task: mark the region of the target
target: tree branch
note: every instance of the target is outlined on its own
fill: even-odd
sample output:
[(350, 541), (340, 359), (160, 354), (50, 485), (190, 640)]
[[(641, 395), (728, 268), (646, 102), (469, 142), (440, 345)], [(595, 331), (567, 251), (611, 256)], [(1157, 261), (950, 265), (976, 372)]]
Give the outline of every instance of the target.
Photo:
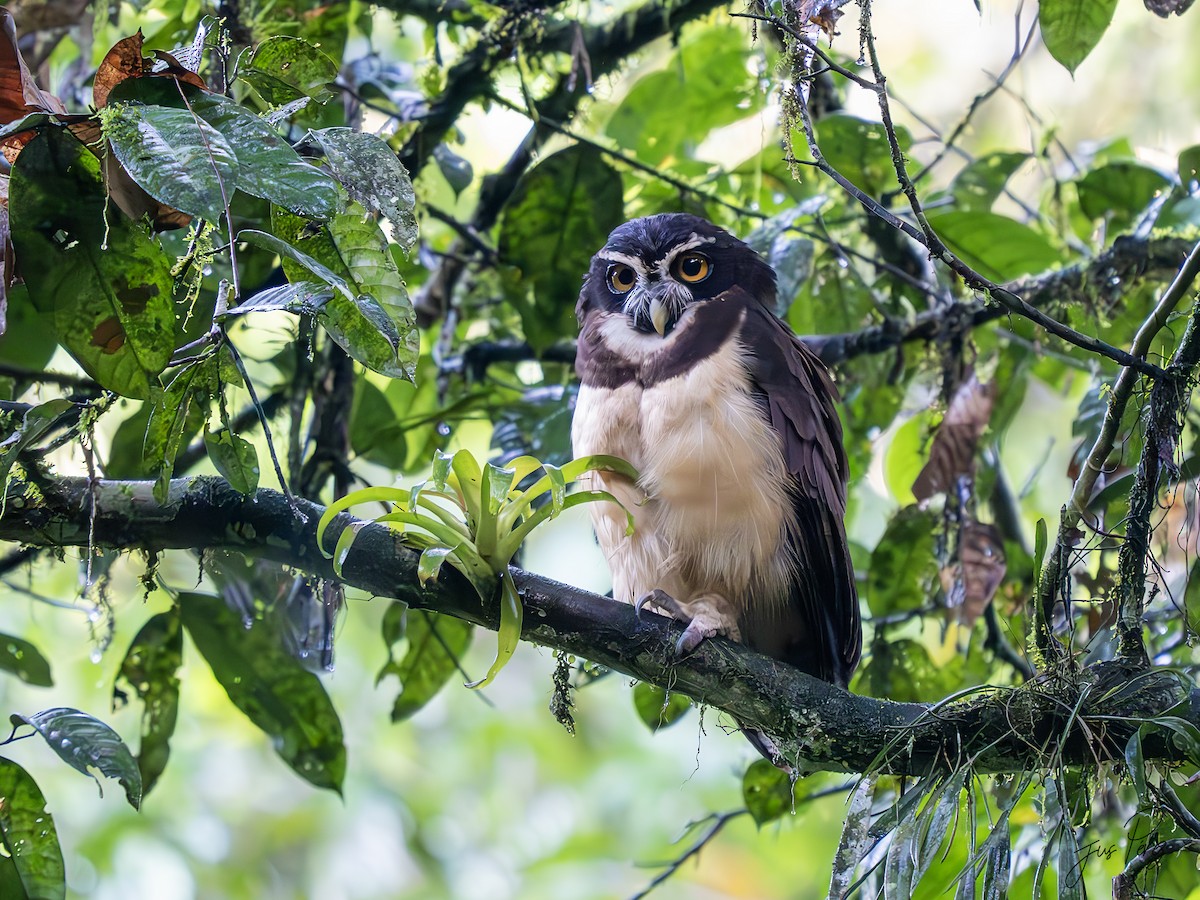
[[(892, 702), (853, 695), (725, 639), (709, 639), (689, 658), (675, 661), (670, 650), (680, 632), (680, 624), (645, 612), (639, 622), (632, 607), (519, 570), (513, 572), (525, 606), (523, 639), (580, 656), (726, 711), (742, 723), (771, 733), (816, 768), (857, 772), (871, 769), (912, 775), (970, 764), (979, 772), (1033, 769), (1052, 757), (1070, 764), (1122, 758), (1124, 743), (1140, 723), (1184, 703), (1186, 713), (1173, 712), (1200, 726), (1200, 692), (1183, 686), (1176, 674), (1160, 670), (1137, 672), (1109, 662), (1072, 676), (1046, 675), (1018, 688), (985, 688), (976, 697), (931, 705)], [(264, 489), (243, 497), (220, 478), (200, 477), (172, 480), (166, 504), (155, 501), (151, 482), (98, 481), (73, 476), (23, 481), (14, 476), (9, 482), (6, 514), (0, 521), (0, 539), (41, 546), (92, 546), (124, 549), (223, 548), (276, 561), (314, 576), (334, 579), (333, 566), (316, 547), (315, 532), (322, 508), (310, 503)], [(499, 618), (495, 604), (483, 605), (467, 582), (451, 570), (427, 590), (417, 586), (417, 555), (386, 527), (372, 524), (361, 528), (343, 567), (341, 580), (370, 594), (389, 597), (495, 629)], [(1143, 743), (1146, 758), (1179, 758), (1166, 739), (1149, 735)], [(339, 530), (356, 520), (342, 514), (326, 538), (331, 548)]]
[[(1148, 279), (1163, 279), (1179, 270), (1194, 245), (1191, 241), (1180, 238), (1147, 239), (1123, 236), (1116, 239), (1111, 247), (1091, 260), (1012, 283), (1009, 288), (1020, 293), (1034, 306), (1066, 301), (1091, 290), (1098, 284), (1119, 283), (1126, 289), (1133, 283)], [(804, 340), (827, 366), (836, 366), (856, 357), (883, 353), (908, 343), (936, 340), (943, 333), (948, 320), (969, 319), (969, 328), (979, 327), (1010, 315), (1006, 308), (977, 301), (964, 301), (949, 307), (924, 311), (905, 321), (890, 321), (843, 333), (805, 336)], [(445, 364), (449, 369), (464, 368), (476, 371), (495, 362), (516, 362), (531, 360), (571, 363), (574, 359), (574, 343), (557, 344), (538, 354), (529, 344), (513, 341), (477, 342), (465, 348), (462, 353)]]

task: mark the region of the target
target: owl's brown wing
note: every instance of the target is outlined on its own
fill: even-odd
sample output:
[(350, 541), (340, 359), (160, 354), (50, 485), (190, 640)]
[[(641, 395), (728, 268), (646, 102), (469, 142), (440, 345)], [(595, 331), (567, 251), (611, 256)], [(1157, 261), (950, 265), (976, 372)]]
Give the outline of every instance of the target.
[(750, 356), (747, 368), (773, 429), (780, 435), (786, 467), (791, 476), (794, 517), (785, 539), (798, 566), (784, 612), (759, 606), (747, 613), (742, 632), (748, 644), (817, 677), (845, 687), (861, 655), (861, 624), (856, 585), (844, 524), (848, 467), (837, 409), (837, 391), (821, 361), (775, 316), (759, 303), (750, 303), (740, 337)]

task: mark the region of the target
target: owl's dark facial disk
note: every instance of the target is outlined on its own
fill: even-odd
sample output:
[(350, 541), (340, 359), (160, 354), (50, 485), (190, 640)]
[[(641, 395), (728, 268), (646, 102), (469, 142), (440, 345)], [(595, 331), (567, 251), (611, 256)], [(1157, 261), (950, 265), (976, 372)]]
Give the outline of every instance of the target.
[(736, 285), (744, 288), (769, 307), (774, 301), (775, 272), (747, 245), (705, 219), (685, 214), (663, 214), (629, 221), (613, 231), (604, 247), (594, 257), (576, 308), (581, 321), (589, 311), (623, 312), (630, 327), (642, 333), (668, 336), (689, 305), (713, 299)]

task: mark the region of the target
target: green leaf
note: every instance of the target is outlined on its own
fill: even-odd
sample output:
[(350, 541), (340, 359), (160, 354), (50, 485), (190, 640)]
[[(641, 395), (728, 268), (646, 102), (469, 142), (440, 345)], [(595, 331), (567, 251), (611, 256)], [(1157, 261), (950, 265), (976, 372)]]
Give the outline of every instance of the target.
[(93, 771), (97, 770), (105, 776), (118, 779), (125, 791), (127, 801), (136, 809), (141, 808), (142, 784), (140, 773), (130, 751), (117, 733), (105, 723), (76, 709), (57, 707), (28, 716), (17, 714), (10, 715), (10, 720), (14, 725), (25, 723), (34, 728), (61, 759), (80, 772), (93, 778), (100, 784)]
[(272, 632), (263, 626), (247, 628), (243, 620), (218, 598), (187, 592), (179, 597), (183, 624), (232, 702), (258, 727), (268, 735), (276, 752), (297, 774), (315, 786), (341, 792), (346, 766), (346, 753), (340, 720), (319, 678), (283, 649)]
[(935, 530), (939, 527), (938, 516), (915, 505), (903, 508), (892, 518), (871, 556), (867, 582), (868, 605), (873, 615), (882, 616), (921, 608), (929, 604), (931, 588), (938, 575), (938, 565), (935, 555)]
[(669, 726), (680, 720), (691, 707), (691, 701), (687, 696), (677, 693), (670, 693), (655, 685), (645, 682), (639, 682), (634, 685), (633, 694), (635, 709), (639, 717), (652, 732)]
[[(459, 662), (470, 644), (473, 626), (461, 620), (420, 610), (408, 609), (406, 619), (405, 636), (409, 645), (404, 657), (398, 661), (389, 653), (389, 660), (377, 676), (377, 683), (389, 674), (398, 676), (401, 683), (401, 690), (396, 699), (391, 718), (395, 722), (409, 718), (429, 702), (457, 670)], [(390, 629), (386, 617), (384, 635), (390, 647), (397, 637), (394, 617)]]
[(49, 663), (35, 646), (22, 638), (0, 633), (0, 669), (14, 674), (22, 681), (28, 684), (44, 687), (52, 686), (53, 682)]
[[(713, 129), (746, 118), (764, 106), (767, 98), (747, 64), (749, 52), (744, 32), (732, 26), (710, 27), (688, 32), (679, 49), (666, 67), (640, 78), (610, 118), (605, 130), (617, 145), (644, 162), (654, 165), (674, 163), (677, 168), (680, 159), (689, 157)], [(588, 252), (594, 252), (601, 244), (588, 246)]]
[(33, 303), (53, 327), (61, 343), (87, 373), (105, 387), (126, 396), (147, 400), (174, 347), (174, 314), (170, 265), (161, 248), (150, 239), (148, 232), (111, 209), (101, 179), (99, 161), (64, 128), (43, 131), (24, 147), (13, 168), (10, 187), (10, 209), (13, 244)]
[(5, 438), (0, 444), (0, 490), (4, 490), (3, 497), (0, 501), (0, 515), (7, 507), (7, 488), (12, 465), (20, 454), (51, 428), (59, 417), (72, 408), (72, 402), (63, 398), (57, 398), (30, 408), (23, 415), (21, 425)]
[(201, 117), (227, 138), (237, 158), (239, 166), (237, 187), (255, 196), (265, 199), (298, 215), (322, 219), (329, 218), (342, 209), (342, 198), (332, 177), (301, 157), (262, 119), (250, 111), (219, 95), (206, 93), (193, 101), (193, 107)]
[(578, 144), (546, 158), (522, 177), (501, 218), (499, 244), (501, 260), (520, 269), (521, 279), (508, 294), (519, 314), (526, 339), (538, 350), (575, 331), (573, 298), (579, 295), (581, 276), (588, 271), (592, 254), (604, 244), (610, 231), (623, 221), (622, 178), (596, 149)]
[(160, 502), (165, 502), (174, 468), (174, 461), (190, 425), (194, 406), (203, 406), (197, 402), (198, 395), (202, 394), (215, 373), (215, 359), (189, 364), (180, 369), (164, 391), (155, 391), (142, 450), (144, 462), (149, 469), (158, 473), (153, 495)]
[(1128, 229), (1160, 194), (1173, 188), (1174, 183), (1168, 176), (1153, 168), (1131, 160), (1118, 160), (1093, 168), (1076, 183), (1081, 212), (1090, 220), (1108, 220), (1110, 231), (1117, 232)]
[(947, 210), (929, 213), (928, 219), (938, 235), (957, 256), (989, 280), (1000, 282), (1012, 280), (1024, 275), (1043, 272), (1060, 264), (1063, 257), (1047, 237), (1019, 222), (992, 212)]
[(166, 767), (170, 753), (170, 741), (175, 729), (179, 703), (180, 682), (178, 673), (182, 663), (182, 632), (178, 615), (174, 612), (164, 612), (151, 617), (133, 639), (118, 672), (118, 680), (129, 685), (143, 705), (140, 742), (137, 762), (145, 795), (150, 792)]
[(1033, 562), (1034, 592), (1037, 593), (1042, 573), (1045, 563), (1045, 558), (1048, 547), (1048, 530), (1045, 518), (1039, 518), (1035, 526), (1035, 544)]
[(423, 588), (429, 580), (436, 580), (442, 565), (450, 554), (454, 552), (455, 548), (442, 545), (431, 545), (423, 550), (419, 558), (417, 574), (419, 582)]
[(901, 819), (895, 829), (884, 865), (884, 893), (886, 900), (910, 900), (916, 887), (935, 858), (952, 822), (957, 818), (960, 796), (968, 771), (965, 767), (957, 770), (930, 792), (929, 799), (919, 813)]
[(790, 774), (764, 759), (758, 759), (751, 764), (743, 775), (742, 788), (744, 802), (755, 821), (760, 827), (794, 810), (797, 797)]
[[(341, 210), (343, 203), (335, 179), (302, 157), (262, 118), (228, 98), (190, 86), (180, 87), (174, 80), (151, 78), (130, 78), (120, 83), (109, 97), (133, 103), (176, 109), (193, 118), (197, 116), (220, 134), (237, 161), (236, 188), (270, 201), (299, 215), (314, 218), (328, 218)], [(227, 198), (233, 195), (234, 182), (226, 182)], [(157, 197), (153, 190), (138, 180), (146, 190)]]
[(418, 224), (414, 213), (416, 201), (414, 189), (408, 173), (386, 142), (374, 135), (354, 131), (348, 128), (328, 128), (313, 132), (313, 136), (323, 149), (332, 172), (352, 199), (371, 211), (385, 215), (392, 227), (392, 237), (407, 254), (414, 248), (418, 235)]
[(412, 381), (420, 345), (411, 301), (377, 224), (351, 213), (337, 216), (314, 234), (304, 220), (275, 211), (272, 217), (273, 227), (282, 238), (256, 231), (244, 231), (239, 237), (280, 254), (289, 282), (306, 281), (305, 270), (336, 289), (334, 293), (317, 312), (318, 323), (357, 361), (386, 376)]
[(127, 102), (108, 105), (102, 118), (105, 136), (110, 142), (117, 159), (135, 182), (154, 198), (192, 216), (217, 223), (223, 215), (237, 185), (239, 162), (231, 144), (225, 137), (191, 110)]
[(1117, 0), (1040, 0), (1038, 12), (1039, 24), (1043, 40), (1051, 55), (1073, 75), (1077, 68), (1096, 46), (1111, 22)]
[(337, 80), (338, 64), (322, 51), (301, 39), (285, 36), (274, 36), (260, 43), (240, 74), (269, 105), (282, 105), (306, 96), (322, 102), (330, 96), (328, 85)]
[(993, 152), (974, 160), (956, 175), (950, 189), (954, 197), (956, 209), (966, 211), (990, 211), (1012, 175), (1030, 158), (1030, 154), (1022, 152)]
[[(878, 196), (895, 187), (896, 176), (890, 147), (884, 127), (880, 123), (843, 113), (835, 113), (822, 118), (816, 126), (817, 138), (822, 153), (830, 164), (855, 185), (872, 196)], [(896, 135), (903, 153), (911, 146), (911, 134), (902, 126), (898, 126)]]
[(500, 616), (497, 637), (497, 654), (484, 678), (466, 684), (467, 688), (476, 689), (484, 687), (491, 683), (512, 657), (519, 643), (523, 617), (523, 604), (509, 570), (506, 565), (500, 575)]
[(1179, 153), (1177, 171), (1182, 185), (1190, 190), (1190, 185), (1200, 181), (1200, 145), (1192, 145)]
[(46, 807), (46, 801), (35, 781), (23, 768), (13, 761), (0, 757), (0, 841), (5, 852), (0, 855), (0, 895), (7, 900), (65, 900), (66, 894), (65, 867), (53, 819)]
[(214, 432), (205, 431), (204, 440), (208, 454), (216, 469), (238, 493), (249, 494), (257, 489), (260, 473), (257, 452), (251, 443), (225, 429)]

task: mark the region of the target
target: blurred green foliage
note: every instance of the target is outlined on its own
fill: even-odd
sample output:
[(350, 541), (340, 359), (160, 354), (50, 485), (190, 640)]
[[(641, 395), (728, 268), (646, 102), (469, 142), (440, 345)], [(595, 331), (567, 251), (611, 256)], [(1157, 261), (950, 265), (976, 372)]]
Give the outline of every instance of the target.
[[(1053, 523), (1103, 419), (1116, 366), (1010, 317), (987, 316), (958, 280), (805, 163), (784, 158), (785, 131), (803, 149), (796, 123), (779, 121), (797, 53), (769, 23), (750, 24), (703, 0), (621, 5), (457, 2), (221, 4), (222, 28), (194, 1), (149, 0), (90, 8), (86, 19), (40, 29), (16, 19), (34, 75), (70, 112), (38, 99), (9, 54), (0, 91), (10, 155), (4, 220), (21, 281), (6, 285), (0, 351), (0, 472), (156, 478), (160, 497), (174, 475), (215, 470), (245, 494), (262, 485), (329, 502), (358, 484), (419, 483), (435, 450), (466, 450), (504, 465), (527, 453), (558, 467), (568, 459), (575, 293), (588, 260), (614, 225), (633, 216), (686, 209), (747, 237), (780, 271), (779, 314), (834, 358), (853, 477), (849, 524), (869, 628), (855, 692), (923, 703), (1022, 680), (1039, 519)], [(601, 898), (632, 895), (662, 872), (657, 897), (824, 897), (855, 777), (815, 772), (795, 780), (753, 756), (726, 715), (570, 660), (574, 737), (545, 708), (562, 700), (550, 655), (526, 644), (482, 695), (443, 686), (478, 679), (495, 653), (463, 622), (387, 604), (223, 553), (34, 553), (13, 545), (1, 562), (0, 704), (45, 739), (5, 742), (0, 755), (0, 898)], [(1150, 25), (1140, 6), (1043, 0), (1038, 45), (1027, 10), (958, 0), (957, 9), (876, 11), (873, 23), (899, 116), (895, 135), (938, 235), (966, 262), (1084, 332), (1126, 347), (1197, 234), (1197, 147), (1180, 111), (1199, 86), (1192, 17)], [(969, 772), (875, 783), (870, 825), (851, 817), (841, 837), (859, 897), (1100, 896), (1135, 853), (1184, 832), (1200, 801), (1189, 774), (1145, 759), (1142, 737), (1165, 732), (1194, 757), (1196, 734), (1167, 717), (1144, 725), (1126, 749), (1127, 767), (1064, 768), (995, 777)], [(1110, 656), (1115, 550), (1141, 445), (1140, 410), (1131, 406), (1093, 501), (1061, 633), (1082, 660)], [(1154, 540), (1161, 591), (1148, 616), (1154, 660), (1191, 675), (1196, 617), (1195, 421), (1186, 421), (1182, 471)], [(885, 131), (871, 97), (826, 73), (812, 83), (815, 133), (827, 159), (876, 202), (907, 216)], [(969, 373), (999, 386), (946, 496), (917, 498), (914, 485)], [(606, 586), (585, 522), (552, 490), (555, 522), (520, 548), (524, 565), (596, 590)], [(968, 587), (987, 572), (965, 554), (965, 521), (995, 526), (990, 558), (1008, 560), (999, 589), (981, 601)], [(1150, 879), (1158, 896), (1196, 897), (1194, 857), (1165, 857)], [(827, 50), (839, 65), (866, 74), (850, 23)], [(80, 770), (119, 778), (127, 791), (100, 797), (53, 754)], [(1169, 355), (1183, 329), (1173, 320), (1152, 348)]]

